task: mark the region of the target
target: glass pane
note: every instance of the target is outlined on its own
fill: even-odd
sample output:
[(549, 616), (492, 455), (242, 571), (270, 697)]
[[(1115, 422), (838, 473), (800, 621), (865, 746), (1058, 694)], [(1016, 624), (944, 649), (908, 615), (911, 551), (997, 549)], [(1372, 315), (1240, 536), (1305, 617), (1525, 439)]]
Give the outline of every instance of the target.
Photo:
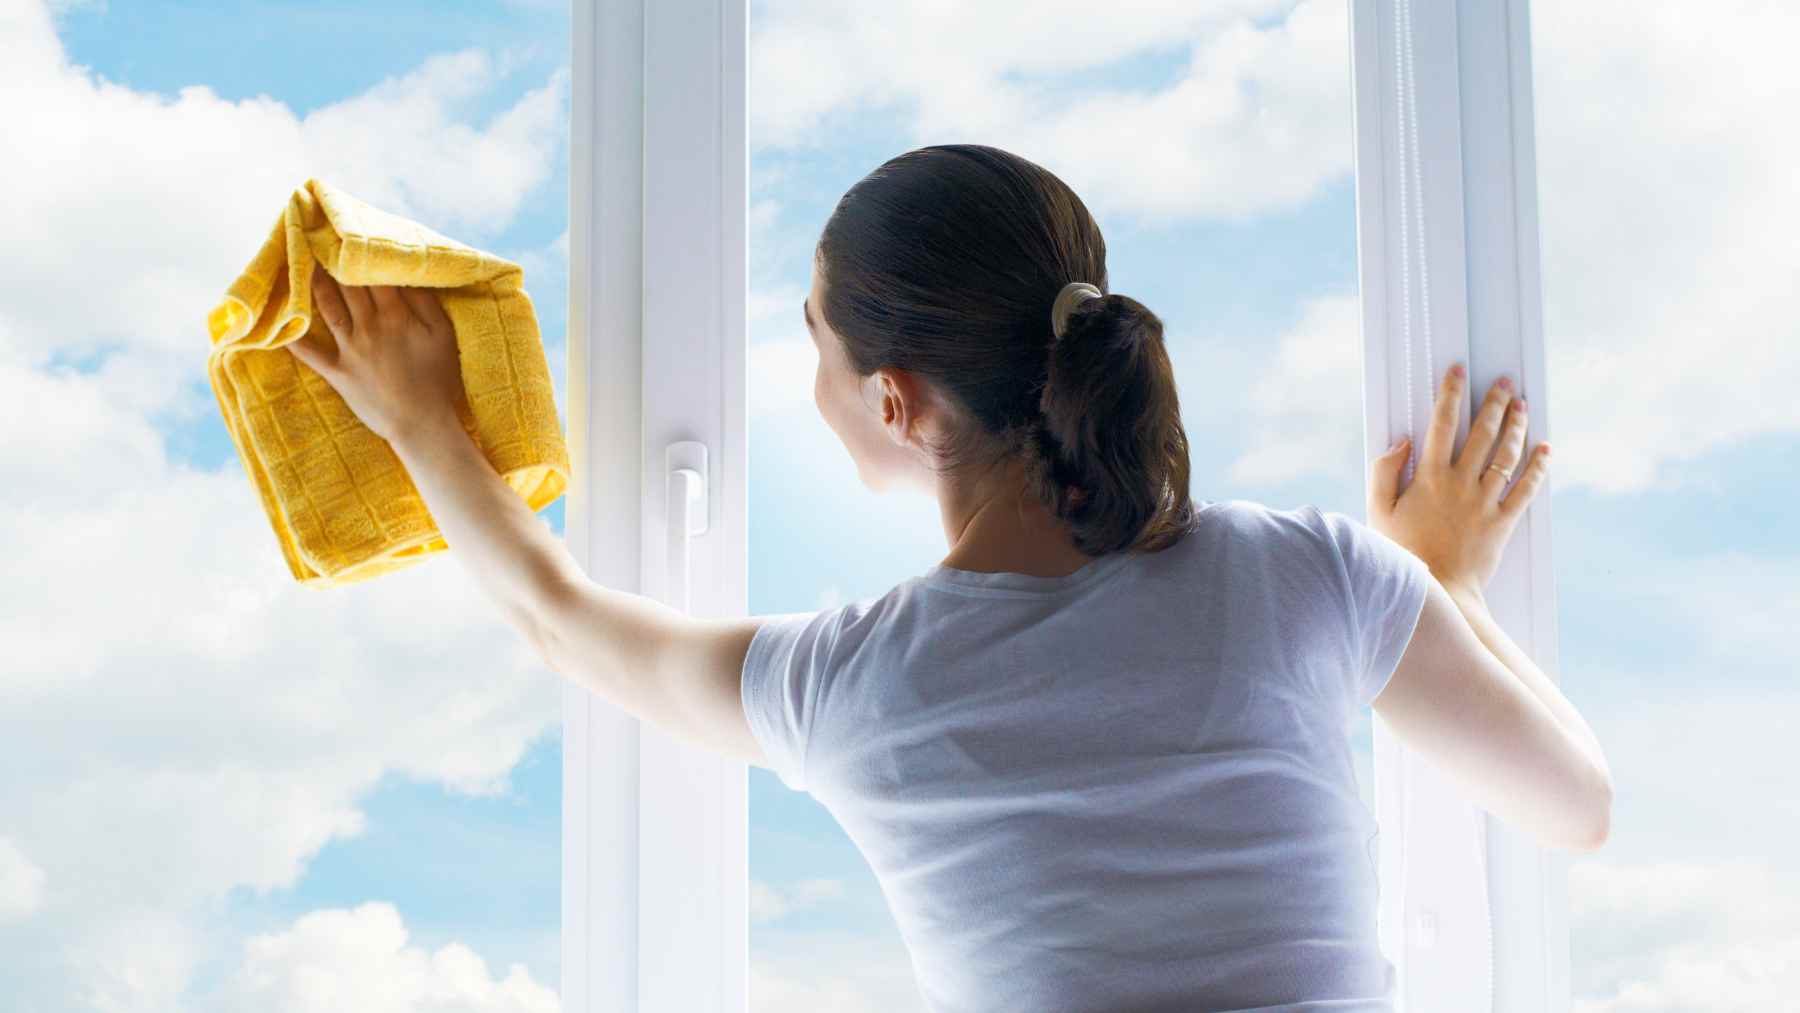
[[(360, 584), (316, 590), (295, 583), (208, 383), (206, 315), (258, 250), (292, 192), (311, 176), (468, 244), (522, 263), (563, 403), (568, 13), (566, 4), (459, 4), (398, 0), (375, 5), (9, 0), (0, 19), (0, 108), (15, 155), (0, 160), (0, 408), (10, 419), (0, 443), (0, 901), (0, 1008), (34, 1010), (556, 1009), (559, 973), (560, 680), (500, 616), (460, 563), (443, 553)], [(561, 531), (561, 501), (543, 515)]]
[(1793, 926), (1800, 920), (1800, 875), (1792, 862), (1799, 827), (1787, 788), (1797, 755), (1790, 722), (1800, 698), (1792, 677), (1800, 657), (1793, 630), (1800, 541), (1788, 516), (1800, 486), (1793, 392), (1800, 379), (1800, 291), (1792, 280), (1800, 195), (1793, 182), (1792, 108), (1800, 95), (1800, 70), (1786, 52), (1800, 35), (1800, 11), (1787, 4), (1533, 4), (1532, 35), (1546, 340), (1553, 425), (1559, 655), (1566, 691), (1601, 740), (1618, 787), (1609, 842), (1600, 852), (1570, 856), (1571, 978), (1576, 1006), (1590, 1011), (1787, 1008), (1800, 985)]
[[(943, 559), (950, 547), (934, 499), (872, 492), (812, 399), (817, 354), (801, 317), (816, 242), (840, 195), (888, 158), (931, 143), (976, 142), (1008, 150), (1046, 167), (1069, 184), (1098, 219), (1106, 239), (1111, 290), (1140, 300), (1163, 318), (1192, 450), (1192, 495), (1198, 500), (1253, 499), (1281, 510), (1307, 504), (1363, 517), (1362, 416), (1347, 16), (1344, 4), (1227, 3), (1134, 5), (1079, 24), (1026, 3), (984, 4), (978, 12), (935, 5), (752, 3), (750, 27), (751, 263), (749, 494), (751, 612), (760, 614), (821, 609), (878, 596)], [(751, 1008), (922, 1009), (906, 952), (871, 868), (825, 807), (760, 767), (751, 769)], [(1372, 803), (1369, 713), (1350, 729), (1362, 802)]]

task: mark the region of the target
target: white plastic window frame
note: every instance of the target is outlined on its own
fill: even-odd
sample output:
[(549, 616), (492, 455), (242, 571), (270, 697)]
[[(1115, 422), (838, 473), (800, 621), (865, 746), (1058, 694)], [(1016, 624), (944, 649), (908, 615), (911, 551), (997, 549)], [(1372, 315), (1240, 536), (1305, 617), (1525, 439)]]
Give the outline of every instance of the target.
[[(745, 356), (747, 283), (746, 0), (572, 0), (572, 89), (567, 403), (573, 476), (566, 512), (566, 536), (573, 557), (603, 586), (645, 594), (707, 617), (747, 614)], [(748, 1000), (748, 765), (687, 746), (570, 682), (563, 696), (562, 1008), (570, 1013), (744, 1011)]]
[[(1528, 0), (1349, 0), (1364, 386), (1365, 462), (1403, 433), (1420, 446), (1441, 375), (1455, 360), (1467, 363), (1470, 381), (1455, 444), (1462, 448), (1475, 407), (1496, 378), (1508, 374), (1531, 405), (1531, 441), (1551, 438), (1542, 325)], [(1400, 974), (1400, 1010), (1567, 1011), (1570, 1005), (1565, 852), (1545, 848), (1463, 799), (1434, 767), (1402, 747), (1378, 715), (1374, 720), (1374, 789), (1380, 834), (1379, 939)], [(1549, 488), (1545, 488), (1524, 515), (1486, 593), (1496, 621), (1558, 683)]]
[[(715, 616), (746, 614), (747, 0), (573, 0), (568, 424), (574, 472), (566, 516), (569, 550), (596, 581)], [(1441, 370), (1457, 358), (1470, 364), (1473, 393), (1505, 371), (1533, 404), (1534, 438), (1547, 440), (1526, 0), (1429, 4), (1413, 10), (1410, 0), (1350, 0), (1359, 269), (1364, 317), (1365, 460), (1395, 434), (1420, 432)], [(572, 683), (565, 685), (561, 1001), (567, 1013), (666, 1013), (747, 1009), (748, 767), (676, 742)], [(1466, 803), (1375, 721), (1375, 805), (1381, 828), (1381, 944), (1401, 975), (1402, 1009), (1568, 1010), (1565, 863)], [(1556, 678), (1547, 495), (1539, 494), (1486, 593), (1498, 622)]]

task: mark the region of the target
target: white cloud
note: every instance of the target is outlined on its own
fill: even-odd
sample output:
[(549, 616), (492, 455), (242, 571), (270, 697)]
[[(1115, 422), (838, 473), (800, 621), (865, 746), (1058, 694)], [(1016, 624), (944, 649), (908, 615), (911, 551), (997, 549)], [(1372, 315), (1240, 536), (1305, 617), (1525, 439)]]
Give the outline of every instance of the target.
[(780, 203), (771, 197), (751, 202), (748, 209), (748, 225), (751, 235), (758, 235), (774, 227), (781, 209)]
[(888, 1013), (908, 1009), (923, 1010), (923, 1003), (916, 1001), (908, 1005), (893, 1005), (871, 993), (863, 982), (844, 976), (834, 968), (830, 973), (787, 976), (770, 972), (762, 962), (752, 961), (749, 971), (749, 1007), (752, 1013), (786, 1013), (793, 1010), (830, 1010), (836, 1013)]
[[(1640, 583), (1685, 606), (1697, 590), (1701, 605), (1689, 608), (1670, 639), (1701, 644), (1699, 657), (1673, 659), (1667, 672), (1583, 662), (1569, 675), (1565, 691), (1583, 710), (1607, 754), (1616, 786), (1611, 839), (1604, 851), (1572, 860), (1569, 879), (1573, 985), (1577, 1013), (1676, 1013), (1689, 1010), (1756, 1011), (1781, 1008), (1800, 986), (1800, 877), (1787, 859), (1800, 847), (1800, 804), (1792, 791), (1793, 747), (1787, 719), (1800, 705), (1800, 695), (1786, 685), (1796, 657), (1791, 643), (1755, 662), (1705, 651), (1707, 641), (1727, 637), (1735, 622), (1727, 591), (1732, 582), (1724, 559), (1698, 561), (1691, 576), (1667, 580), (1653, 567)], [(1634, 690), (1608, 707), (1589, 707), (1582, 701), (1618, 685)], [(1739, 594), (1746, 602), (1759, 592), (1754, 579)], [(1699, 683), (1685, 673), (1708, 673)]]
[(163, 406), (185, 417), (215, 409), (209, 392), (192, 382), (205, 353), (204, 315), (260, 245), (294, 188), (315, 175), (379, 206), (476, 245), (513, 218), (527, 196), (547, 182), (566, 133), (567, 71), (559, 71), (481, 127), (465, 119), (472, 102), (495, 91), (511, 56), (496, 63), (480, 50), (440, 54), (410, 72), (302, 116), (269, 96), (227, 102), (203, 84), (184, 87), (173, 97), (133, 90), (68, 62), (46, 8), (36, 2), (0, 4), (0, 36), (9, 64), (0, 81), (0, 109), (11, 136), (32, 139), (0, 169), (0, 217), (10, 222), (0, 242), (0, 330), (31, 366), (41, 366), (53, 356), (121, 350), (128, 356), (109, 391), (128, 398), (133, 407)]
[[(1237, 426), (1244, 434), (1242, 451), (1232, 461), (1225, 477), (1232, 483), (1269, 485), (1314, 474), (1337, 476), (1353, 483), (1361, 479), (1357, 464), (1362, 454), (1359, 323), (1360, 301), (1354, 294), (1307, 299), (1297, 324), (1276, 340), (1274, 358), (1261, 377), (1253, 382), (1242, 404), (1248, 410)], [(1184, 389), (1204, 391), (1208, 387), (1195, 385)]]
[(536, 304), (538, 297), (534, 292), (547, 288), (559, 291), (565, 290), (569, 270), (568, 233), (566, 229), (558, 238), (540, 247), (509, 251), (501, 255), (519, 264), (523, 270), (526, 290)]
[(1699, 1009), (1728, 1013), (1781, 1009), (1800, 989), (1800, 882), (1791, 875), (1776, 877), (1767, 866), (1749, 862), (1666, 862), (1618, 863), (1597, 859), (1573, 864), (1570, 871), (1571, 933), (1579, 977), (1574, 1013), (1679, 1013)]
[[(293, 886), (320, 847), (363, 830), (362, 798), (384, 777), (413, 777), (466, 793), (497, 793), (526, 748), (558, 721), (560, 684), (451, 557), (441, 556), (366, 584), (317, 592), (293, 584), (252, 485), (235, 456), (217, 472), (192, 469), (170, 454), (165, 427), (174, 419), (215, 420), (217, 409), (204, 377), (204, 315), (266, 235), (291, 190), (311, 174), (472, 242), (504, 226), (551, 171), (561, 135), (561, 73), (480, 128), (463, 113), (498, 87), (504, 68), (478, 53), (447, 54), (359, 96), (298, 116), (275, 99), (226, 102), (201, 85), (168, 97), (134, 91), (68, 64), (45, 7), (0, 4), (1, 115), (30, 144), (0, 166), (0, 343), (0, 552), (11, 578), (0, 583), (0, 733), (13, 777), (0, 778), (0, 967), (11, 1001), (32, 1009), (190, 1010), (194, 974), (232, 941), (216, 917), (228, 895)], [(463, 953), (438, 951), (431, 966), (467, 970)], [(87, 373), (57, 363), (99, 355)], [(539, 1008), (526, 998), (490, 1009)]]
[(798, 335), (798, 340), (808, 342), (802, 318), (802, 302), (808, 298), (809, 292), (803, 285), (784, 285), (765, 289), (752, 289), (747, 296), (746, 317), (751, 322), (770, 319), (778, 321), (783, 330)]
[(1696, 629), (1694, 646), (1718, 667), (1743, 673), (1764, 672), (1775, 682), (1792, 669), (1782, 669), (1780, 664), (1795, 659), (1794, 619), (1800, 612), (1800, 560), (1790, 557), (1732, 551), (1704, 557), (1680, 559), (1657, 567), (1662, 583), (1658, 586), (1669, 589), (1667, 607), (1670, 613), (1686, 610), (1707, 620)]
[(766, 929), (756, 931), (749, 971), (749, 1008), (752, 1013), (784, 1013), (795, 1010), (830, 1010), (836, 1013), (924, 1013), (925, 1008), (912, 969), (910, 958), (894, 928), (886, 926), (873, 933), (838, 930), (798, 933)]
[(845, 895), (842, 881), (829, 879), (811, 879), (780, 887), (753, 878), (749, 885), (749, 911), (752, 922), (763, 922), (776, 920), (794, 911), (818, 905), (826, 901), (839, 899)]
[(798, 338), (785, 338), (755, 342), (748, 346), (747, 373), (747, 411), (753, 425), (759, 420), (780, 417), (785, 420), (803, 422), (809, 415), (823, 429), (825, 425), (818, 415), (813, 393), (818, 363), (818, 351), (809, 338), (803, 335)]
[[(1351, 166), (1346, 5), (1325, 0), (1234, 0), (1180, 4), (1143, 0), (1110, 4), (1103, 19), (1073, 0), (945, 4), (843, 5), (821, 0), (798, 0), (772, 5), (751, 31), (751, 137), (757, 144), (798, 149), (832, 141), (829, 125), (878, 107), (903, 107), (919, 144), (972, 141), (1001, 147), (1053, 168), (1103, 220), (1112, 213), (1159, 218), (1200, 214), (1236, 217), (1299, 203)], [(1179, 79), (1154, 92), (1075, 86), (1063, 76), (1123, 67), (1152, 53), (1185, 50), (1190, 63)], [(1286, 13), (1264, 28), (1251, 22)]]
[(245, 942), (243, 964), (225, 992), (226, 1008), (283, 1013), (557, 1013), (561, 1005), (555, 992), (534, 980), (523, 964), (513, 964), (504, 978), (491, 975), (483, 959), (465, 945), (450, 942), (434, 951), (408, 944), (408, 934), (398, 912), (388, 903), (370, 902), (351, 909), (324, 909), (303, 915), (284, 931), (255, 936)]
[(491, 92), (500, 76), (484, 50), (468, 50), (432, 56), (413, 72), (380, 83), (365, 93), (310, 113), (300, 125), (306, 148), (328, 158), (341, 185), (378, 207), (448, 228), (463, 226), (484, 234), (495, 232), (514, 217), (523, 198), (549, 179), (566, 126), (569, 75), (563, 67), (483, 128), (453, 118), (469, 101)]
[(1787, 127), (1800, 92), (1800, 69), (1787, 52), (1800, 31), (1800, 8), (1745, 0), (1707, 5), (1703, 15), (1686, 3), (1614, 1), (1534, 10), (1532, 20), (1551, 408), (1557, 417), (1558, 484), (1577, 482), (1613, 494), (1681, 481), (1681, 467), (1700, 455), (1756, 436), (1800, 430), (1800, 400), (1789, 395), (1800, 383), (1800, 290), (1792, 284), (1793, 234), (1800, 225), (1800, 196), (1790, 168), (1800, 154), (1800, 139)]
[[(142, 480), (78, 504), (0, 502), (0, 550), (27, 579), (0, 586), (0, 637), (18, 648), (0, 686), (0, 736), (31, 776), (0, 781), (0, 809), (9, 814), (9, 834), (56, 885), (30, 926), (33, 945), (63, 941), (80, 950), (80, 937), (129, 903), (167, 912), (197, 911), (238, 887), (259, 891), (292, 885), (321, 846), (363, 829), (359, 799), (386, 774), (423, 778), (465, 792), (494, 792), (534, 738), (554, 727), (558, 712), (557, 679), (500, 620), (454, 559), (439, 557), (365, 585), (319, 592), (293, 586), (246, 478), (234, 462), (218, 474), (152, 463)], [(46, 957), (31, 962), (56, 978)]]
[(42, 974), (54, 967), (56, 980), (39, 982), (26, 977), (12, 998), (24, 1008), (39, 1010), (66, 1008), (92, 1009), (104, 1013), (188, 1013), (182, 996), (201, 959), (205, 936), (193, 920), (177, 913), (120, 899), (81, 931), (56, 957), (58, 964), (38, 965), (32, 948), (7, 948), (6, 964)]
[(0, 836), (0, 921), (21, 919), (32, 914), (42, 906), (45, 887), (45, 873), (9, 839)]

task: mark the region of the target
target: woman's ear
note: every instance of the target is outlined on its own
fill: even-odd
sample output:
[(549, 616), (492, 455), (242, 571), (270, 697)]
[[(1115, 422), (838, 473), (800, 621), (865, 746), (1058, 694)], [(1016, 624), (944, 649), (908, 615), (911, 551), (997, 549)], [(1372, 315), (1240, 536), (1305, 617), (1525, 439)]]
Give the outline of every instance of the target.
[(923, 391), (916, 377), (908, 371), (883, 367), (865, 379), (866, 402), (874, 413), (877, 421), (896, 445), (905, 447), (915, 443), (921, 414)]

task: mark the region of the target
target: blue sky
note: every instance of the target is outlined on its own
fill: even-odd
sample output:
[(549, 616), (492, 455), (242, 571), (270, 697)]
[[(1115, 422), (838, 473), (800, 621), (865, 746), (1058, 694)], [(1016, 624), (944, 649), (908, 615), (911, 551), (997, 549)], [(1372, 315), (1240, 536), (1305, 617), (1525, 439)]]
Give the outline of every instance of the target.
[[(303, 979), (402, 982), (391, 1009), (435, 1009), (418, 984), (474, 958), (467, 1009), (554, 1010), (558, 973), (560, 766), (555, 684), (446, 557), (326, 598), (292, 588), (205, 382), (202, 316), (260, 242), (288, 190), (313, 174), (523, 265), (563, 402), (566, 304), (568, 8), (557, 3), (28, 3), (0, 15), (0, 46), (18, 56), (0, 110), (34, 146), (0, 167), (0, 208), (15, 225), (0, 257), (0, 398), (37, 438), (0, 437), (0, 551), (27, 577), (0, 593), (0, 637), (24, 645), (1, 677), (0, 853), (0, 983), (50, 1009), (308, 1009)], [(1563, 688), (1596, 728), (1620, 782), (1612, 843), (1571, 870), (1578, 1013), (1767, 1007), (1800, 986), (1800, 879), (1779, 860), (1799, 845), (1789, 742), (1799, 541), (1783, 517), (1796, 488), (1800, 307), (1786, 273), (1800, 202), (1778, 171), (1797, 152), (1779, 124), (1800, 83), (1771, 40), (1794, 37), (1795, 15), (1727, 4), (1707, 16), (1711, 48), (1693, 42), (1680, 4), (1653, 18), (1624, 2), (1533, 12), (1549, 389), (1524, 392), (1554, 424), (1553, 545)], [(960, 15), (808, 1), (751, 4), (750, 610), (808, 610), (881, 594), (944, 554), (934, 503), (868, 493), (811, 403), (813, 352), (799, 319), (813, 243), (837, 196), (887, 157), (930, 143), (993, 143), (1045, 164), (1083, 195), (1108, 237), (1110, 283), (1164, 317), (1191, 441), (1195, 496), (1364, 513), (1345, 5), (1264, 0), (1125, 9), (1075, 38), (1002, 2)], [(907, 1009), (916, 991), (872, 874), (823, 808), (751, 769), (752, 1008)], [(1352, 728), (1367, 798), (1369, 719)], [(196, 223), (163, 246), (150, 229), (179, 216)], [(105, 300), (81, 297), (94, 274), (116, 280)]]

